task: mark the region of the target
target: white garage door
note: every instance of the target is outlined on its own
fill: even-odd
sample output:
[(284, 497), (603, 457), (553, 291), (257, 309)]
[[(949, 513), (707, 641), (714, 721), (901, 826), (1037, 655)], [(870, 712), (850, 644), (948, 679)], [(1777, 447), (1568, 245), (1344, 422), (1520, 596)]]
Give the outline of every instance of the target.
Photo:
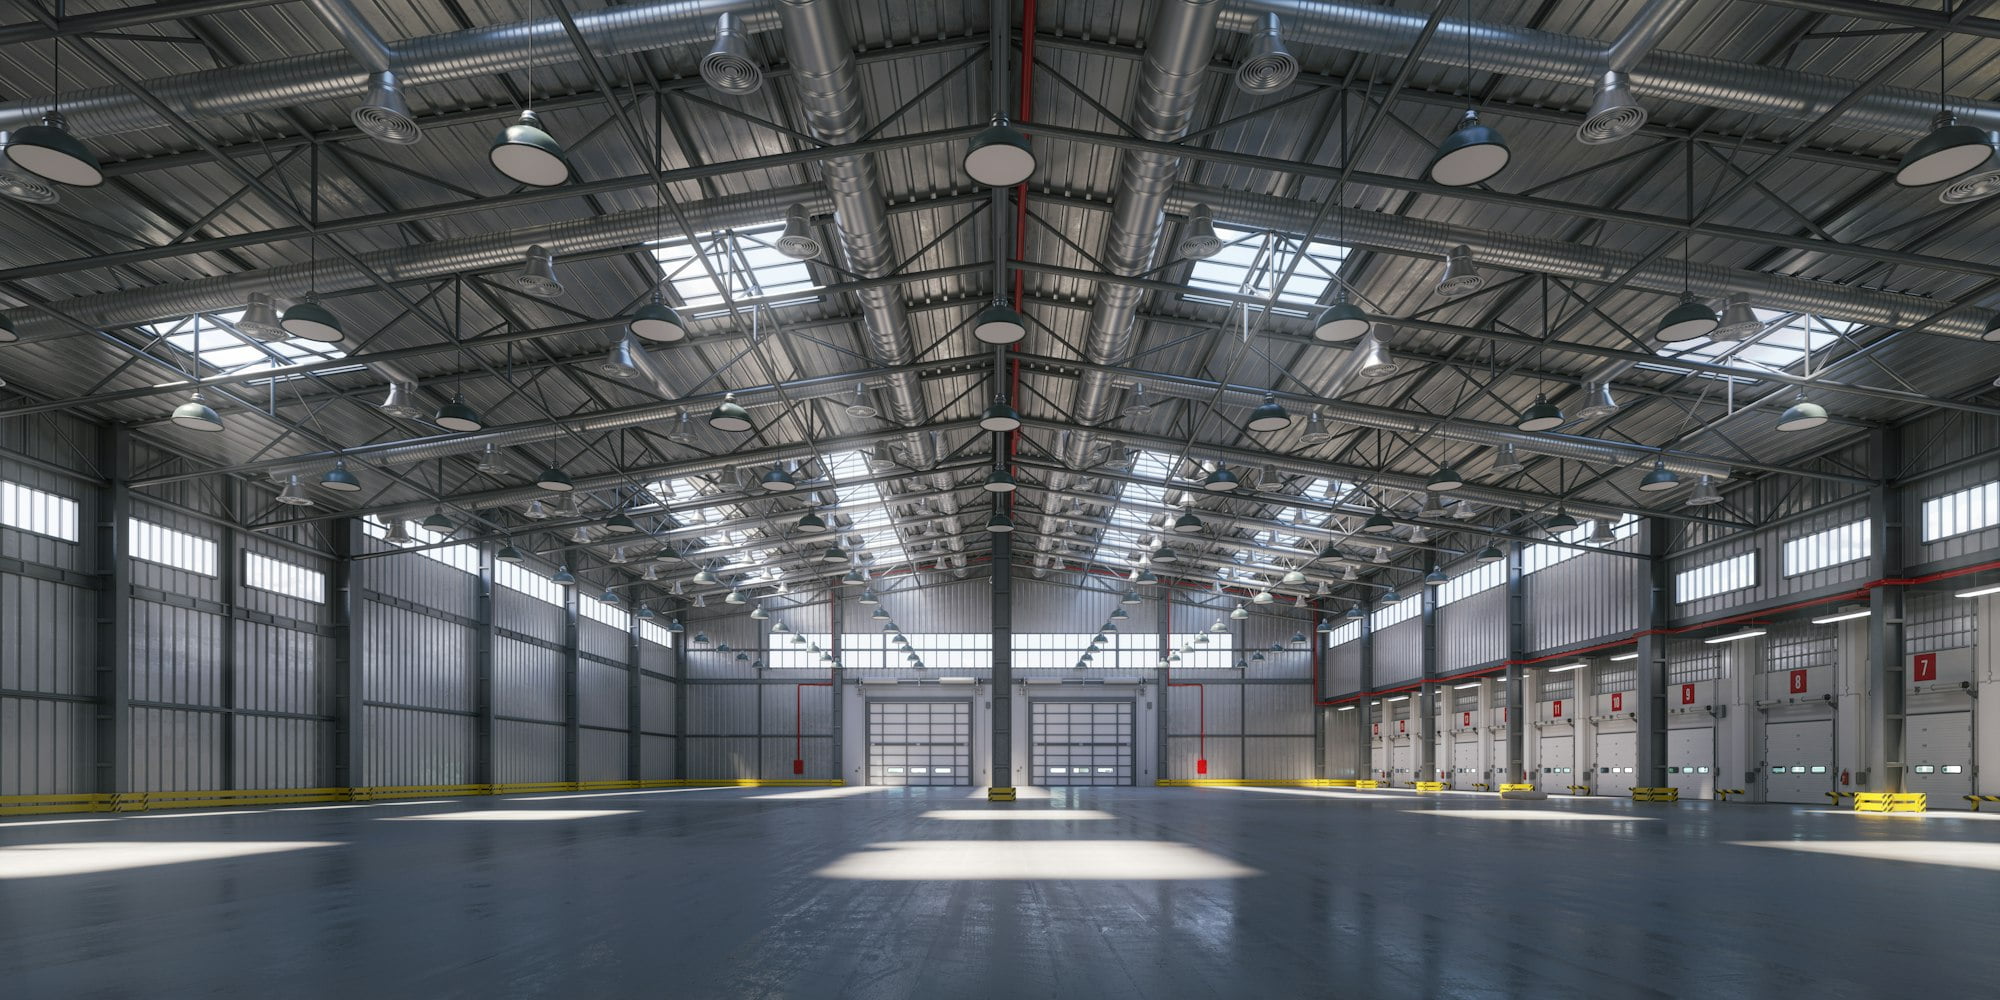
[(1448, 776), (1450, 788), (1468, 790), (1483, 780), (1479, 759), (1479, 739), (1476, 733), (1453, 733), (1452, 752), (1452, 770)]
[(1967, 805), (1961, 797), (1971, 793), (1971, 748), (1972, 714), (1968, 712), (1910, 715), (1907, 720), (1905, 785), (1907, 791), (1927, 793), (1931, 809), (1962, 808)]
[(1488, 782), (1492, 790), (1497, 790), (1500, 784), (1513, 782), (1518, 780), (1515, 776), (1507, 773), (1507, 740), (1505, 732), (1493, 735), (1489, 742)]
[(970, 701), (931, 701), (871, 700), (868, 704), (868, 782), (872, 785), (970, 785)]
[(1834, 789), (1834, 725), (1832, 720), (1770, 723), (1765, 726), (1767, 801), (1778, 802), (1828, 804), (1826, 793)]
[(1545, 733), (1540, 736), (1538, 746), (1540, 768), (1537, 786), (1540, 790), (1554, 794), (1568, 793), (1567, 785), (1577, 784), (1574, 773), (1575, 751), (1574, 735), (1567, 730), (1559, 734)]
[(1715, 787), (1713, 769), (1713, 726), (1671, 730), (1668, 734), (1667, 777), (1670, 786), (1678, 789), (1682, 799), (1711, 799)]
[(1385, 744), (1379, 741), (1371, 745), (1370, 758), (1370, 772), (1368, 777), (1376, 780), (1386, 779), (1389, 766), (1388, 752)]
[(1052, 701), (1035, 700), (1031, 702), (1031, 773), (1036, 786), (1093, 785), (1130, 785), (1134, 783), (1133, 704), (1129, 701)]
[(1635, 779), (1636, 747), (1636, 734), (1631, 732), (1619, 733), (1600, 733), (1596, 737), (1595, 793), (1599, 795), (1624, 798), (1629, 796)]
[(1400, 786), (1414, 781), (1414, 744), (1407, 740), (1395, 742), (1392, 746), (1392, 782)]

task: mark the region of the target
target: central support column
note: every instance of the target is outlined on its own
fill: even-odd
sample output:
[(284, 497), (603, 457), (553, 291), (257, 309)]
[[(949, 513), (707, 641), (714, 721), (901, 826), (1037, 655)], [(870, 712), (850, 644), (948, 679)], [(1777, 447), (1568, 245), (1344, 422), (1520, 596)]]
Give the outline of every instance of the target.
[(1416, 737), (1420, 742), (1417, 764), (1417, 781), (1441, 781), (1438, 766), (1437, 742), (1439, 738), (1438, 715), (1438, 688), (1434, 681), (1440, 671), (1437, 620), (1437, 587), (1425, 584), (1421, 594), (1421, 681), (1415, 700), (1419, 717)]
[(1669, 538), (1667, 522), (1661, 518), (1647, 518), (1644, 523), (1647, 536), (1648, 610), (1644, 628), (1637, 641), (1636, 688), (1635, 786), (1667, 787), (1667, 673), (1665, 636), (1661, 634), (1667, 623), (1672, 594), (1666, 560)]
[(1519, 783), (1527, 781), (1524, 765), (1523, 681), (1524, 669), (1520, 662), (1525, 657), (1526, 637), (1526, 617), (1522, 565), (1522, 543), (1514, 542), (1509, 546), (1507, 568), (1508, 638), (1507, 647), (1507, 665), (1504, 678), (1504, 717), (1506, 729), (1505, 771), (1502, 779), (1503, 783)]
[(992, 618), (991, 625), (992, 651), (991, 686), (991, 774), (989, 800), (1011, 801), (1014, 797), (1012, 748), (1011, 657), (1012, 610), (1011, 593), (1011, 532), (989, 532), (991, 543)]

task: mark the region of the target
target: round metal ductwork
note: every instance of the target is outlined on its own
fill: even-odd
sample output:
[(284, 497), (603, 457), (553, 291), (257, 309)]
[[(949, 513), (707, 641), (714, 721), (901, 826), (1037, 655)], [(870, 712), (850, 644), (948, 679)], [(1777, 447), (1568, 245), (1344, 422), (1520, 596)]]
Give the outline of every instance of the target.
[(370, 75), (368, 93), (362, 104), (351, 110), (350, 117), (357, 129), (380, 141), (398, 145), (411, 145), (421, 140), (421, 130), (410, 113), (399, 83), (393, 71), (384, 71)]
[(1258, 30), (1250, 35), (1245, 56), (1238, 64), (1235, 75), (1236, 86), (1242, 92), (1254, 95), (1266, 95), (1281, 92), (1292, 85), (1299, 71), (1299, 63), (1284, 45), (1277, 15), (1268, 13), (1263, 16)]
[(1647, 112), (1630, 92), (1626, 75), (1616, 71), (1607, 71), (1599, 82), (1592, 105), (1583, 122), (1579, 124), (1576, 135), (1581, 143), (1594, 145), (1615, 142), (1628, 137), (1642, 127), (1648, 119)]
[(718, 17), (716, 39), (709, 52), (700, 61), (700, 74), (705, 82), (717, 91), (736, 96), (747, 96), (760, 91), (764, 81), (763, 70), (751, 54), (748, 34), (737, 15), (724, 13)]

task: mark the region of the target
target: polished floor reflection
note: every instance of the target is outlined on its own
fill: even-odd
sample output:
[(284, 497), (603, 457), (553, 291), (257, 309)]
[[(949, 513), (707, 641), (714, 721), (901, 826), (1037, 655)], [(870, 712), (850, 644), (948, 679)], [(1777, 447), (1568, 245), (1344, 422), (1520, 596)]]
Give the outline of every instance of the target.
[(944, 787), (819, 794), (744, 788), (195, 813), (0, 822), (0, 995), (7, 997), (856, 997), (863, 998), (1488, 997), (1852, 997), (1993, 995), (2000, 959), (1986, 943), (2000, 897), (2000, 825), (1967, 815), (1861, 816), (1811, 808), (1570, 800), (1510, 804), (1484, 796), (1248, 789), (1058, 788), (1027, 803), (988, 804)]

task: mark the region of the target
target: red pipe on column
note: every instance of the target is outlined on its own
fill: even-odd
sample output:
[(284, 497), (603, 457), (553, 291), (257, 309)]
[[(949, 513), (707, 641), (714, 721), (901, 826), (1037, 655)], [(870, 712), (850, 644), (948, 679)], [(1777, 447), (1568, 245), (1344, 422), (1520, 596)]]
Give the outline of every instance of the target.
[[(1170, 666), (1163, 671), (1163, 679), (1167, 688), (1180, 687), (1194, 687), (1198, 689), (1198, 756), (1196, 770), (1197, 775), (1205, 775), (1209, 767), (1205, 755), (1205, 686), (1198, 682), (1172, 682), (1171, 677), (1171, 670)], [(1171, 644), (1171, 595), (1163, 601), (1163, 617), (1167, 635)], [(1163, 655), (1163, 663), (1167, 661)]]
[[(1024, 0), (1021, 27), (1021, 76), (1019, 100), (1014, 122), (1023, 125), (1032, 119), (1034, 38), (1037, 15), (1037, 0)], [(1025, 181), (1015, 187), (1016, 209), (1013, 260), (1023, 261), (1027, 220), (1027, 185)], [(1016, 358), (1010, 361), (1008, 400), (1019, 409), (1020, 361)], [(1012, 306), (1017, 312), (1021, 311), (1024, 294), (1023, 271), (1017, 267), (1013, 272), (1012, 293)], [(1018, 439), (1020, 432), (1018, 428), (1008, 434), (1008, 456), (1010, 460), (1018, 452)], [(1009, 461), (1009, 475), (1018, 472)], [(1007, 501), (1011, 513), (1013, 500), (1010, 494)], [(1019, 345), (1011, 345), (1009, 351), (1015, 354)], [(999, 226), (1000, 220), (995, 218), (994, 224)]]

